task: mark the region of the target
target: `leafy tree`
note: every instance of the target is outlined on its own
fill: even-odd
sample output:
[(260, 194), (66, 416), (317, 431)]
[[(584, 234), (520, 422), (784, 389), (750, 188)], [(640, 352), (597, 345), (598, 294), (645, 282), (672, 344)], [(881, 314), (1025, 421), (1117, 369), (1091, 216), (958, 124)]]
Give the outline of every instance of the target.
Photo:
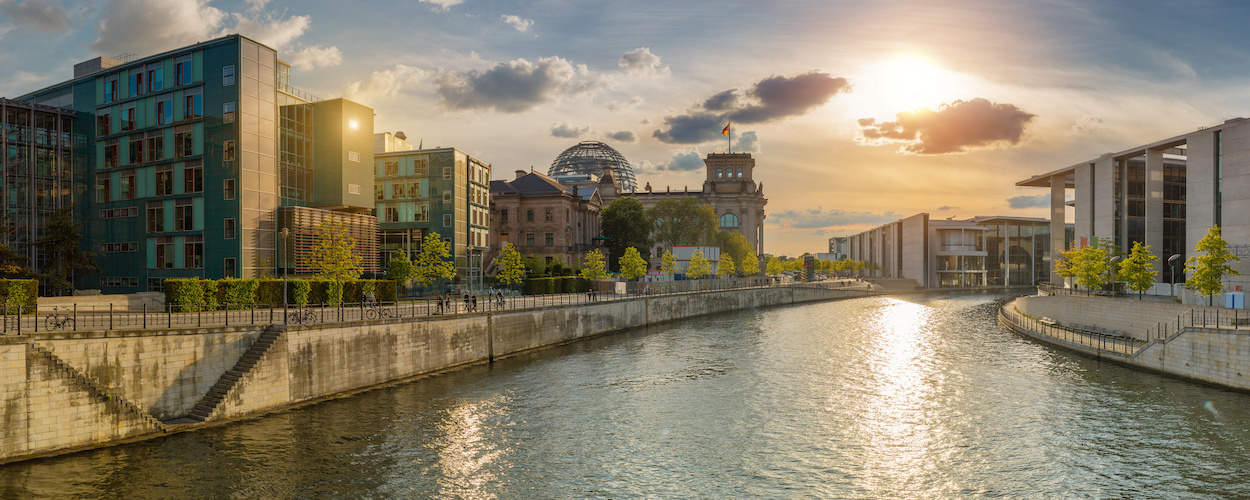
[(662, 200), (647, 212), (647, 218), (654, 224), (653, 235), (655, 241), (667, 247), (682, 245), (710, 245), (716, 243), (717, 219), (712, 208), (694, 197), (683, 197), (677, 200), (672, 199)]
[[(95, 256), (93, 252), (81, 249), (79, 245), (81, 224), (74, 222), (71, 208), (67, 207), (56, 210), (52, 213), (43, 229), (44, 236), (33, 244), (44, 255), (48, 257), (48, 263), (40, 277), (47, 281), (50, 289), (62, 291), (74, 288), (72, 281), (77, 275), (101, 271), (94, 261)], [(11, 270), (20, 272), (20, 268)], [(21, 258), (25, 263), (25, 257)]]
[(615, 270), (620, 268), (620, 260), (627, 248), (641, 249), (644, 260), (649, 260), (650, 244), (652, 225), (641, 202), (634, 198), (622, 197), (611, 202), (601, 213), (601, 231), (606, 240), (605, 245), (609, 254), (609, 268)]
[(765, 269), (766, 274), (772, 276), (779, 275), (785, 270), (784, 265), (776, 256), (769, 256), (766, 262)]
[(599, 249), (595, 249), (585, 254), (582, 267), (580, 271), (580, 276), (585, 279), (593, 281), (605, 278), (607, 275), (605, 268), (604, 257)]
[(362, 260), (360, 256), (355, 253), (356, 245), (356, 239), (346, 235), (346, 231), (341, 223), (331, 221), (317, 226), (318, 236), (310, 255), (310, 264), (316, 271), (316, 278), (327, 279), (338, 283), (359, 278), (363, 271), (361, 264)]
[(500, 270), (497, 275), (500, 282), (506, 285), (513, 285), (519, 283), (524, 279), (525, 273), (525, 264), (521, 255), (509, 241), (505, 245), (500, 254), (499, 259)]
[(754, 249), (745, 236), (737, 231), (722, 230), (718, 234), (718, 242), (722, 256), (729, 254), (735, 263), (740, 263), (746, 260), (747, 256), (754, 254)]
[(1186, 259), (1185, 269), (1190, 275), (1186, 282), (1187, 287), (1208, 298), (1210, 306), (1213, 302), (1213, 297), (1223, 292), (1223, 279), (1227, 276), (1240, 276), (1239, 272), (1230, 266), (1229, 262), (1240, 262), (1240, 259), (1229, 251), (1228, 244), (1222, 237), (1220, 226), (1212, 226), (1206, 234), (1195, 246), (1195, 252), (1203, 255), (1195, 255)]
[(755, 275), (759, 273), (758, 257), (753, 254), (748, 254), (745, 259), (741, 261), (740, 265), (742, 274), (749, 276)]
[(1142, 298), (1143, 292), (1154, 287), (1156, 280), (1155, 262), (1159, 259), (1152, 254), (1150, 245), (1144, 245), (1140, 242), (1135, 241), (1128, 257), (1120, 262), (1117, 279), (1127, 283), (1128, 289), (1139, 292), (1139, 302)]
[(450, 242), (444, 241), (437, 232), (431, 232), (426, 234), (414, 264), (416, 269), (414, 279), (424, 286), (428, 286), (440, 279), (451, 279), (457, 274), (450, 250)]
[(547, 272), (547, 267), (544, 259), (530, 255), (524, 255), (523, 259), (526, 275), (533, 277), (545, 276)]
[(625, 249), (624, 255), (620, 260), (621, 276), (628, 280), (633, 280), (645, 276), (647, 271), (647, 261), (642, 258), (638, 250), (632, 246)]
[(28, 266), (28, 257), (16, 251), (7, 245), (0, 243), (0, 278), (9, 279), (25, 279), (34, 277), (34, 273)]
[(722, 253), (719, 261), (717, 275), (724, 277), (730, 276), (736, 273), (734, 260), (731, 255)]
[(1083, 286), (1090, 290), (1097, 290), (1103, 288), (1108, 282), (1112, 268), (1111, 258), (1112, 256), (1110, 248), (1106, 247), (1087, 246), (1078, 251), (1072, 265), (1075, 271), (1075, 278), (1078, 285)]
[(696, 250), (692, 256), (692, 258), (686, 272), (687, 277), (694, 279), (697, 279), (710, 274), (710, 264), (704, 256), (703, 252), (700, 250)]
[(1079, 255), (1080, 249), (1073, 248), (1061, 252), (1060, 258), (1056, 262), (1055, 268), (1058, 275), (1063, 278), (1071, 279), (1075, 278), (1077, 274), (1074, 262), (1079, 259)]
[(671, 275), (675, 272), (675, 259), (671, 251), (665, 250), (664, 254), (662, 255), (660, 268), (661, 272), (666, 274)]
[(412, 281), (415, 276), (416, 272), (415, 266), (409, 257), (406, 251), (398, 250), (392, 253), (387, 265), (387, 277), (394, 280), (400, 285), (405, 286)]

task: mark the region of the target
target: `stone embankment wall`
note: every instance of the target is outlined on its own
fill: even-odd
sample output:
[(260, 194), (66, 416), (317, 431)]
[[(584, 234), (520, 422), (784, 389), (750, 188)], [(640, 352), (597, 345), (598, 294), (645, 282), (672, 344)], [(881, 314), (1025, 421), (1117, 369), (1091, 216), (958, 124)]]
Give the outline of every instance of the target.
[[(864, 296), (867, 292), (794, 287), (685, 293), (528, 310), (411, 319), (296, 326), (261, 343), (263, 327), (190, 329), (162, 331), (61, 332), (0, 340), (0, 400), (0, 463), (153, 436), (188, 427), (192, 409), (209, 400), (209, 391), (220, 391), (223, 396), (208, 415), (209, 422), (262, 413), (472, 363), (481, 362), (596, 335), (680, 319), (741, 309)], [(255, 359), (241, 364), (250, 351)]]
[[(1015, 326), (1014, 330), (1039, 340), (1136, 367), (1240, 390), (1250, 390), (1250, 329), (1237, 330), (1193, 327), (1183, 322), (1181, 330), (1170, 329), (1167, 338), (1151, 338), (1134, 354), (1120, 355), (1060, 340)], [(1190, 315), (1190, 307), (1130, 300), (1094, 297), (1034, 296), (1020, 298), (1004, 306), (1034, 317), (1048, 316), (1063, 325), (1086, 322), (1113, 330), (1128, 332), (1155, 327), (1155, 321), (1175, 321), (1178, 314)]]
[[(1170, 331), (1175, 331), (1178, 317), (1182, 317), (1182, 323), (1186, 325), (1191, 322), (1191, 313), (1197, 316), (1197, 322), (1201, 323), (1201, 316), (1205, 310), (1213, 325), (1219, 308), (1210, 308), (1146, 300), (1140, 301), (1129, 297), (1067, 296), (1056, 295), (1032, 297), (1018, 301), (1016, 306), (1021, 313), (1036, 317), (1048, 317), (1067, 325), (1079, 325), (1096, 328), (1147, 341), (1147, 331), (1154, 332), (1160, 323), (1171, 325)], [(1227, 309), (1219, 309), (1222, 322), (1227, 325), (1234, 312)], [(1242, 310), (1237, 313), (1244, 317), (1250, 316), (1250, 312)]]

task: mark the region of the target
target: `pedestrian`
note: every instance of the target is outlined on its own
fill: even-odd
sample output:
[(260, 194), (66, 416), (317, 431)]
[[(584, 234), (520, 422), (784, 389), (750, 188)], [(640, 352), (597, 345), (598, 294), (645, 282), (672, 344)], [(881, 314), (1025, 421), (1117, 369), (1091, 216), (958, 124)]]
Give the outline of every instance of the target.
[(473, 311), (477, 311), (478, 303), (478, 299), (476, 294), (475, 294), (471, 296), (471, 310)]
[(463, 298), (465, 308), (466, 312), (469, 310), (470, 302), (470, 298), (469, 294), (465, 291)]

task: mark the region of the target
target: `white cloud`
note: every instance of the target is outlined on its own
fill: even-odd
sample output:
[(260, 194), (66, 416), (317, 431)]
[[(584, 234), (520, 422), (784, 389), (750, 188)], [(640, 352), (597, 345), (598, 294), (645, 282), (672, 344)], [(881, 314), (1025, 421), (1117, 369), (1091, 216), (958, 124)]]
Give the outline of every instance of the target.
[(445, 12), (449, 10), (453, 6), (463, 3), (463, 0), (419, 0), (419, 2), (433, 5), (436, 11)]
[(671, 73), (669, 66), (661, 64), (661, 57), (652, 53), (648, 47), (640, 47), (623, 54), (617, 64), (628, 73), (637, 75), (650, 76), (665, 76)]
[(0, 0), (0, 12), (10, 19), (18, 26), (28, 27), (37, 31), (51, 33), (65, 30), (69, 24), (68, 16), (65, 10), (59, 5), (43, 0)]
[(306, 70), (310, 70), (323, 67), (330, 67), (337, 66), (342, 63), (342, 53), (337, 47), (331, 46), (319, 46), (313, 45), (292, 52), (288, 52), (284, 59), (297, 69)]
[(505, 23), (511, 26), (520, 32), (526, 32), (533, 26), (534, 22), (532, 19), (522, 18), (518, 16), (509, 14), (501, 15), (501, 20)]
[(91, 46), (96, 52), (108, 55), (127, 53), (154, 53), (174, 47), (211, 39), (223, 26), (228, 16), (225, 12), (211, 6), (204, 0), (110, 0), (104, 8), (104, 15), (99, 22), (99, 34)]
[(366, 104), (372, 103), (382, 98), (395, 96), (416, 85), (427, 80), (430, 76), (429, 72), (415, 67), (399, 64), (388, 69), (373, 71), (367, 79), (351, 82), (343, 90), (344, 96)]
[(610, 101), (603, 105), (610, 111), (618, 111), (636, 108), (644, 102), (643, 98), (639, 96), (632, 96), (627, 99)]
[(235, 32), (243, 34), (280, 51), (287, 49), (293, 41), (302, 36), (311, 25), (310, 17), (306, 15), (281, 18), (268, 13), (250, 12), (246, 14), (236, 13), (231, 15), (234, 21), (234, 26), (226, 26), (218, 35), (222, 35)]

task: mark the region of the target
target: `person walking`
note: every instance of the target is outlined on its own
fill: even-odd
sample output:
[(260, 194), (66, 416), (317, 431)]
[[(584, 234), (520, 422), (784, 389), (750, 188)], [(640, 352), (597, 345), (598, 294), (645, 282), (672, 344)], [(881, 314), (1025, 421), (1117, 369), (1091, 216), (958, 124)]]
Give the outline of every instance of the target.
[(471, 310), (475, 312), (477, 311), (478, 305), (478, 298), (476, 294), (475, 294), (471, 296)]

